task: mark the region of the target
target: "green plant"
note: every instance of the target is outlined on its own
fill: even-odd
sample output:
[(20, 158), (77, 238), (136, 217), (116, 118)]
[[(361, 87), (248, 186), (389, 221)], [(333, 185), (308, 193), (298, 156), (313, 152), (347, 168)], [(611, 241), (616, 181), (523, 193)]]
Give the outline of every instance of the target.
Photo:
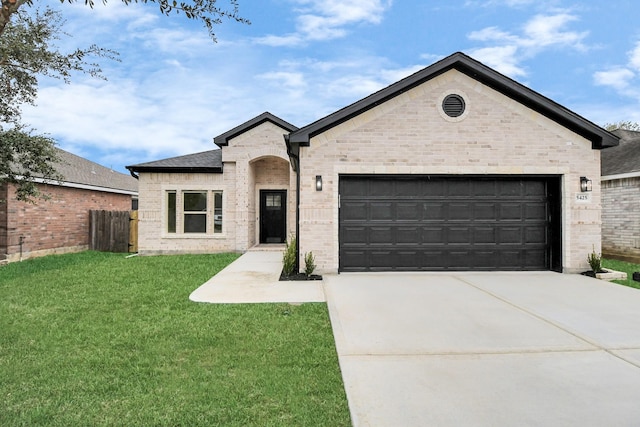
[(592, 253), (588, 255), (588, 262), (593, 272), (596, 273), (602, 271), (601, 258), (601, 254), (596, 254), (595, 249), (594, 247)]
[(285, 250), (283, 254), (283, 272), (284, 276), (288, 276), (292, 275), (296, 266), (296, 261), (297, 243), (296, 238), (292, 236), (288, 242), (285, 242)]
[(305, 268), (304, 272), (307, 277), (312, 275), (316, 267), (315, 260), (314, 256), (312, 252), (307, 252), (309, 253), (305, 253)]

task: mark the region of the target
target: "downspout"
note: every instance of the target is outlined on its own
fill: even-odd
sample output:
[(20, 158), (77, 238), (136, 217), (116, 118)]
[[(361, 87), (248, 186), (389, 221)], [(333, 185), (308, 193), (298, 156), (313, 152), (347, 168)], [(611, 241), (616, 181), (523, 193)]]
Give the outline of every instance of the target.
[(300, 169), (299, 146), (296, 146), (297, 149), (295, 153), (290, 141), (288, 133), (282, 136), (284, 136), (287, 149), (287, 153), (290, 157), (292, 169), (296, 172), (296, 226), (295, 230), (296, 248), (296, 258), (295, 269), (296, 273), (299, 273), (300, 247), (300, 242), (299, 238), (300, 230), (299, 222), (300, 218)]
[(129, 171), (130, 175), (134, 178), (138, 180), (139, 179), (139, 175), (135, 174), (135, 171), (132, 169), (127, 168)]

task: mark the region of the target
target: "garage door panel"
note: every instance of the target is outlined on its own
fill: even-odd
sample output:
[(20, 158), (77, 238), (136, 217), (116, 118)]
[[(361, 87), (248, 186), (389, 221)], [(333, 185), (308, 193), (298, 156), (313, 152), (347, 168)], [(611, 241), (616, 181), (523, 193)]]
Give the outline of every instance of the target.
[(373, 221), (389, 221), (394, 219), (394, 208), (393, 203), (389, 202), (370, 202), (369, 205), (370, 219)]
[(392, 226), (373, 226), (369, 228), (369, 243), (376, 246), (385, 245), (393, 245), (395, 242), (393, 230)]
[(367, 221), (367, 216), (368, 208), (366, 202), (358, 201), (345, 201), (341, 203), (340, 216), (341, 214), (341, 220), (345, 222), (354, 221)]
[(422, 219), (422, 203), (416, 201), (408, 202), (403, 201), (396, 204), (396, 221), (418, 221)]
[(468, 221), (473, 218), (473, 213), (472, 204), (470, 203), (451, 202), (449, 205), (449, 214), (448, 219), (451, 221)]
[(494, 227), (490, 227), (478, 227), (474, 229), (474, 236), (473, 236), (475, 244), (495, 244), (498, 242), (497, 237), (497, 229)]
[(447, 229), (447, 241), (450, 245), (461, 244), (467, 246), (471, 241), (471, 227), (451, 227)]
[(403, 246), (410, 245), (414, 245), (419, 246), (422, 242), (422, 230), (417, 226), (408, 227), (404, 226), (396, 228), (396, 243)]
[(424, 202), (423, 205), (424, 208), (423, 213), (423, 219), (430, 221), (444, 221), (447, 215), (448, 210), (444, 202)]
[[(407, 176), (396, 177), (386, 175), (382, 177), (374, 176), (340, 176), (341, 207), (339, 214), (340, 242), (340, 271), (348, 271), (481, 270), (549, 269), (551, 241), (550, 236), (551, 225), (549, 221), (550, 197), (547, 193), (550, 179), (542, 178), (495, 177), (471, 178), (456, 176), (419, 177)], [(554, 185), (559, 185), (559, 180), (553, 178)]]

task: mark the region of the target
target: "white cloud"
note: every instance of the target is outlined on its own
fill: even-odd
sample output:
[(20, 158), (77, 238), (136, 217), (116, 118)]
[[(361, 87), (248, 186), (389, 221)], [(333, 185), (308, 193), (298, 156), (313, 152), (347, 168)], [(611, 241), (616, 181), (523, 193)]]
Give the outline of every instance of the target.
[(519, 77), (525, 77), (528, 73), (519, 65), (519, 61), (516, 55), (518, 47), (513, 45), (510, 46), (501, 46), (476, 49), (471, 52), (471, 56), (472, 56), (479, 61), (503, 74), (510, 76), (514, 78)]
[(609, 86), (619, 91), (624, 91), (630, 86), (630, 82), (634, 79), (635, 75), (631, 70), (624, 68), (618, 68), (605, 71), (601, 71), (594, 73), (594, 80), (597, 85)]
[(639, 83), (635, 81), (640, 75), (640, 41), (638, 41), (632, 50), (627, 52), (628, 60), (626, 66), (615, 66), (603, 71), (598, 71), (593, 74), (594, 81), (597, 85), (608, 86), (619, 92), (621, 95), (628, 96), (640, 99), (640, 90), (637, 88)]
[(298, 6), (295, 11), (299, 14), (296, 18), (296, 32), (284, 35), (269, 35), (255, 39), (255, 43), (279, 47), (300, 45), (310, 41), (330, 40), (346, 36), (352, 27), (361, 23), (372, 24), (379, 24), (382, 20), (384, 13), (391, 5), (391, 0), (352, 0), (348, 2), (341, 0), (292, 0)]
[(640, 41), (637, 41), (633, 50), (629, 52), (629, 65), (635, 69), (635, 70), (640, 72)]
[(533, 17), (522, 26), (520, 35), (505, 31), (495, 26), (485, 28), (468, 34), (468, 39), (493, 45), (469, 50), (472, 56), (503, 73), (515, 77), (524, 77), (528, 74), (521, 64), (524, 60), (532, 58), (545, 49), (558, 48), (566, 48), (581, 51), (585, 51), (588, 47), (583, 43), (589, 33), (588, 31), (577, 32), (568, 29), (569, 24), (578, 20), (577, 16), (560, 11), (554, 14), (538, 15)]

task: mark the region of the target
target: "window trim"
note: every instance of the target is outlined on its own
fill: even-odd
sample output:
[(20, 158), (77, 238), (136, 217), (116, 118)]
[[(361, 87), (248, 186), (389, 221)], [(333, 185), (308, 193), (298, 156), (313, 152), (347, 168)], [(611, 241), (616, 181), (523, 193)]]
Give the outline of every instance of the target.
[[(224, 208), (225, 202), (224, 189), (194, 189), (194, 187), (167, 187), (162, 189), (164, 194), (162, 207), (163, 215), (162, 228), (164, 237), (198, 238), (199, 237), (219, 237), (225, 235)], [(206, 194), (206, 208), (202, 211), (187, 211), (184, 206), (185, 200), (184, 195), (191, 193), (202, 193)], [(185, 219), (186, 215), (206, 215), (205, 232), (197, 231), (185, 231)], [(171, 230), (172, 222), (170, 216), (173, 209), (175, 217), (173, 224), (175, 231)], [(174, 194), (174, 201), (175, 205), (174, 210), (171, 205), (171, 195)], [(216, 205), (216, 199), (218, 199), (220, 206)], [(220, 221), (219, 227), (215, 222)], [(219, 198), (215, 195), (220, 194)]]

